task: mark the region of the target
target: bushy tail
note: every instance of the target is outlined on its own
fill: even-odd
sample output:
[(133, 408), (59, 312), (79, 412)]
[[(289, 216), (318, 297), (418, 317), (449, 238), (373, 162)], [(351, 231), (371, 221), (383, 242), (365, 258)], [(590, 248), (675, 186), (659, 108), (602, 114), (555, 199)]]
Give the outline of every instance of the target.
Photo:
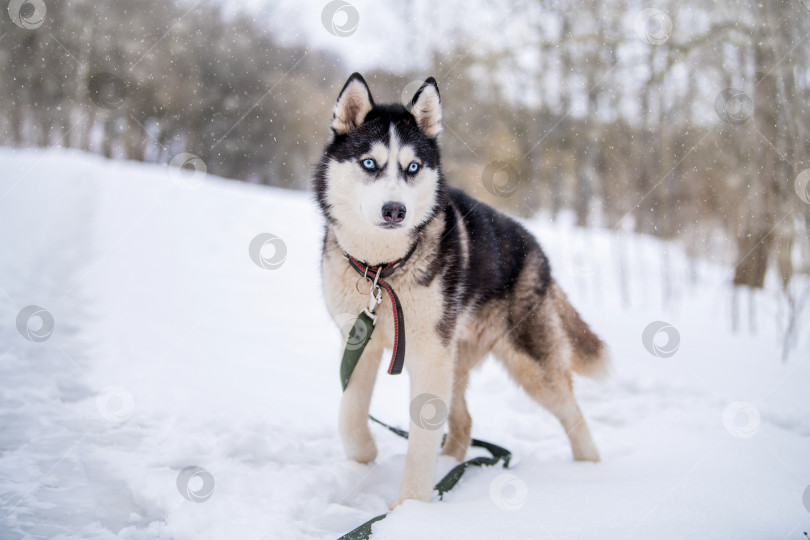
[(564, 330), (569, 338), (572, 346), (572, 368), (576, 373), (596, 379), (606, 379), (610, 373), (610, 355), (606, 345), (590, 328), (582, 319), (559, 286), (555, 283), (553, 287), (553, 299), (562, 323)]

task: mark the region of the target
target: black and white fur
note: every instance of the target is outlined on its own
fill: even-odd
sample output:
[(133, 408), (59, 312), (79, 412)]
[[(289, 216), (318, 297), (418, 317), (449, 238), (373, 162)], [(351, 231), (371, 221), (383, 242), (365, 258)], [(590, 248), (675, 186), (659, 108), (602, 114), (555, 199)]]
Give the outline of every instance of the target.
[[(446, 184), (442, 173), (438, 137), (441, 130), (442, 105), (436, 80), (428, 78), (414, 97), (409, 111), (403, 105), (375, 104), (365, 80), (357, 72), (348, 79), (337, 100), (331, 124), (333, 135), (315, 172), (314, 185), (317, 201), (326, 219), (322, 266), (324, 292), (329, 312), (340, 326), (366, 308), (369, 298), (356, 292), (357, 273), (348, 265), (347, 254), (372, 266), (402, 258), (415, 246), (412, 257), (387, 280), (401, 300), (406, 323), (406, 369), (410, 377), (412, 399), (427, 393), (449, 404), (448, 435), (441, 453), (463, 460), (470, 442), (471, 421), (464, 398), (470, 371), (491, 352), (526, 391), (560, 420), (569, 438), (575, 460), (599, 461), (599, 454), (572, 392), (572, 371), (593, 376), (607, 372), (608, 357), (605, 345), (584, 323), (552, 277), (549, 262), (535, 239), (519, 223)], [(339, 415), (339, 428), (347, 457), (365, 464), (378, 455), (366, 418), (382, 352), (393, 345), (393, 322), (390, 302), (379, 305), (377, 325), (342, 398)], [(436, 460), (443, 430), (422, 427), (412, 420), (404, 475), (398, 502), (407, 499), (430, 500)]]

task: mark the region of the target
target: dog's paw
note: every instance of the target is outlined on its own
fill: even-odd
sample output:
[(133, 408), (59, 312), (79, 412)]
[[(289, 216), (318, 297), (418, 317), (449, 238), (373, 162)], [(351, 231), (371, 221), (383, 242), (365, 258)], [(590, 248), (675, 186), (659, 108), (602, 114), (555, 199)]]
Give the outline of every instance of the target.
[(432, 487), (429, 483), (425, 486), (419, 486), (410, 484), (406, 480), (401, 487), (398, 500), (391, 508), (391, 510), (407, 500), (414, 500), (422, 502), (430, 502), (433, 492)]
[(575, 461), (582, 461), (597, 462), (601, 461), (599, 452), (596, 447), (592, 442), (591, 444), (587, 444), (577, 447), (573, 448), (573, 453)]
[(415, 497), (404, 497), (400, 496), (400, 498), (391, 506), (390, 506), (389, 510), (392, 511), (406, 501), (411, 500), (415, 500), (423, 502), (430, 502), (430, 499), (428, 498), (423, 499)]
[(594, 450), (593, 452), (589, 452), (579, 453), (575, 454), (574, 457), (575, 461), (585, 461), (592, 462), (596, 463), (601, 461), (600, 455), (599, 455), (598, 451)]
[(376, 459), (378, 451), (374, 440), (369, 433), (367, 437), (357, 438), (350, 441), (344, 441), (344, 448), (347, 458), (362, 464), (366, 464), (372, 462)]

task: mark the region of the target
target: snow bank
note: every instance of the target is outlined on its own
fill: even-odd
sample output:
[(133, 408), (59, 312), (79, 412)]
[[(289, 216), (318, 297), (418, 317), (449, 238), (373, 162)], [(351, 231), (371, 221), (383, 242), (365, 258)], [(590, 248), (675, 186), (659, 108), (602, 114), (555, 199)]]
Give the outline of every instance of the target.
[[(175, 176), (160, 166), (109, 161), (69, 151), (0, 150), (0, 538), (256, 539), (335, 538), (395, 502), (406, 444), (374, 426), (380, 452), (377, 463), (365, 466), (344, 460), (337, 433), (339, 337), (323, 307), (319, 270), (321, 221), (309, 196), (206, 177)], [(444, 503), (407, 502), (374, 527), (375, 538), (771, 538), (799, 538), (810, 526), (810, 510), (801, 499), (810, 482), (810, 370), (807, 332), (789, 360), (780, 361), (778, 297), (771, 290), (756, 295), (757, 333), (731, 334), (729, 321), (729, 270), (710, 263), (688, 261), (678, 246), (638, 236), (552, 224), (541, 218), (529, 224), (550, 256), (556, 276), (582, 314), (611, 345), (616, 374), (602, 385), (578, 378), (576, 391), (604, 458), (601, 464), (573, 463), (564, 433), (553, 418), (518, 390), (494, 361), (474, 373), (468, 394), (475, 436), (495, 441), (516, 453), (513, 469), (472, 470)], [(403, 426), (407, 424), (407, 377), (380, 376), (372, 406), (376, 415)], [(28, 305), (41, 306), (54, 317), (53, 335), (41, 342), (26, 340), (17, 328), (18, 313)], [(286, 245), (286, 259), (274, 269), (261, 268), (249, 255), (250, 240), (263, 232), (277, 236)], [(642, 343), (643, 330), (658, 320), (678, 330), (677, 349), (660, 331), (652, 343)], [(439, 473), (453, 465), (443, 458)]]

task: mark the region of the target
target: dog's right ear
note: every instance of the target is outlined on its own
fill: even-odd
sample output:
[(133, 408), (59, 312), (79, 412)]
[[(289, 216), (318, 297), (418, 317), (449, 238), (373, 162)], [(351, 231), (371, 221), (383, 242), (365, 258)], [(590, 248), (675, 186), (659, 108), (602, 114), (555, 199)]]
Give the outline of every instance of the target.
[(333, 117), (330, 126), (334, 133), (338, 135), (347, 133), (361, 124), (374, 106), (373, 100), (368, 86), (363, 78), (359, 73), (355, 72), (349, 78), (340, 93), (333, 112)]
[(441, 117), (442, 119), (442, 112), (441, 101), (436, 80), (432, 77), (428, 77), (424, 82), (412, 99), (410, 110), (421, 130), (430, 138), (436, 138), (442, 130)]

